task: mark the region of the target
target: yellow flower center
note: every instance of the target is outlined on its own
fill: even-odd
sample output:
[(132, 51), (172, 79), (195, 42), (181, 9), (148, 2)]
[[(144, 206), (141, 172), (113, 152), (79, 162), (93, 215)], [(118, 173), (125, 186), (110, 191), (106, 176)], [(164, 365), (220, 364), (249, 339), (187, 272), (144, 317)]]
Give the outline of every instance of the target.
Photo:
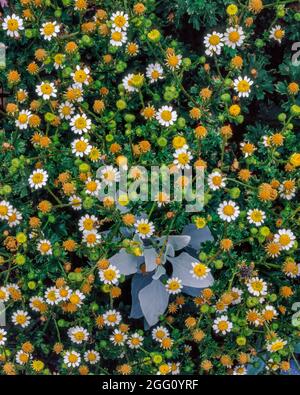
[(112, 323), (113, 323), (117, 321), (117, 318), (115, 314), (111, 314), (107, 316), (107, 320)]
[(126, 18), (122, 15), (118, 15), (120, 16), (117, 16), (114, 20), (115, 25), (119, 27), (119, 28), (123, 27), (126, 23)]
[(251, 286), (255, 291), (260, 292), (263, 290), (263, 286), (262, 282), (258, 281), (254, 281), (256, 282), (252, 282), (251, 285)]
[(179, 289), (180, 288), (180, 284), (176, 281), (173, 281), (169, 283), (169, 286), (168, 284), (169, 289), (174, 291)]
[(275, 352), (279, 350), (283, 349), (284, 346), (283, 342), (278, 341), (278, 342), (275, 343), (271, 345), (271, 349), (274, 353)]
[(50, 249), (50, 247), (48, 243), (42, 243), (40, 246), (40, 250), (43, 252), (48, 252)]
[(48, 95), (50, 95), (53, 91), (53, 89), (50, 84), (44, 83), (46, 84), (42, 84), (41, 89), (42, 93)]
[(78, 341), (83, 341), (85, 339), (85, 335), (84, 332), (80, 331), (82, 332), (78, 332), (74, 333), (74, 338)]
[(238, 31), (234, 31), (228, 34), (230, 35), (228, 37), (231, 42), (235, 43), (239, 41), (240, 37), (240, 35)]
[(18, 315), (16, 318), (16, 322), (20, 325), (24, 324), (25, 322), (26, 324), (26, 316), (24, 315)]
[(85, 151), (87, 147), (87, 143), (83, 141), (79, 141), (77, 142), (75, 147), (78, 152), (83, 152)]
[(223, 212), (224, 214), (228, 216), (232, 216), (233, 215), (235, 210), (234, 211), (234, 207), (230, 205), (226, 205), (225, 207), (224, 205)]
[(220, 186), (222, 181), (222, 177), (220, 176), (214, 176), (212, 179), (212, 183), (216, 186)]
[(284, 35), (284, 31), (280, 29), (279, 29), (274, 32), (274, 36), (278, 39), (282, 39)]
[(238, 83), (237, 88), (239, 92), (245, 92), (249, 91), (250, 87), (249, 83), (245, 80), (242, 80)]
[(207, 270), (207, 266), (201, 263), (200, 263), (196, 265), (195, 266), (193, 269), (194, 274), (198, 277), (200, 278), (204, 276), (206, 274)]
[(290, 235), (284, 234), (282, 235), (280, 235), (279, 242), (282, 246), (287, 246), (291, 241), (290, 237), (288, 236)]
[(114, 338), (116, 343), (120, 343), (122, 342), (124, 337), (121, 333), (118, 333), (114, 335)]
[(91, 181), (87, 183), (86, 185), (87, 191), (88, 189), (91, 193), (92, 192), (96, 191), (97, 187), (97, 183), (95, 181)]
[(44, 175), (41, 173), (35, 173), (32, 177), (32, 182), (35, 184), (43, 183), (42, 182), (44, 178)]
[(78, 295), (74, 294), (73, 293), (70, 297), (70, 301), (71, 303), (76, 305), (77, 304), (80, 302), (80, 297)]
[(74, 78), (76, 82), (82, 83), (87, 79), (87, 75), (85, 71), (83, 70), (77, 70), (74, 75)]
[(111, 37), (112, 37), (113, 40), (117, 42), (121, 41), (122, 39), (122, 33), (117, 31), (115, 32), (113, 32)]
[(82, 130), (80, 129), (84, 129), (87, 125), (86, 119), (82, 117), (78, 117), (80, 118), (77, 118), (75, 122), (75, 126), (76, 128)]
[(184, 152), (185, 153), (180, 153), (178, 156), (178, 162), (183, 165), (185, 165), (189, 163), (189, 157), (188, 153)]
[(84, 220), (83, 225), (85, 230), (92, 230), (94, 225), (94, 221), (90, 218), (88, 218)]
[(44, 32), (46, 36), (52, 35), (54, 33), (55, 29), (55, 27), (53, 23), (47, 23), (44, 27)]
[(96, 235), (92, 233), (90, 235), (89, 233), (86, 237), (87, 242), (90, 244), (92, 244), (96, 242)]
[(163, 112), (162, 110), (161, 117), (165, 122), (169, 122), (172, 118), (172, 114), (171, 111), (167, 110), (164, 110)]
[(103, 271), (104, 278), (109, 281), (111, 281), (116, 278), (116, 274), (115, 270), (111, 269), (106, 269), (108, 270)]
[(151, 225), (147, 224), (142, 223), (144, 224), (139, 224), (137, 230), (138, 228), (138, 232), (142, 234), (146, 234), (145, 235), (149, 233), (150, 231), (150, 226)]
[(159, 78), (160, 74), (157, 70), (153, 70), (151, 74), (152, 79), (156, 80), (157, 79)]
[(251, 219), (255, 222), (259, 222), (261, 221), (263, 217), (261, 212), (257, 210), (254, 210), (251, 214)]
[(213, 35), (215, 34), (211, 35), (209, 39), (209, 43), (214, 46), (217, 46), (220, 42), (220, 37), (217, 35)]
[(78, 359), (77, 355), (73, 354), (70, 354), (69, 357), (69, 362), (72, 363), (76, 363)]
[(9, 31), (16, 31), (18, 29), (19, 25), (17, 20), (15, 19), (10, 19), (7, 23), (7, 27)]
[(8, 210), (7, 206), (5, 206), (1, 205), (0, 208), (0, 215), (3, 216), (7, 215), (8, 211)]
[(18, 118), (19, 123), (24, 124), (28, 121), (28, 116), (25, 114), (20, 114)]
[(226, 321), (220, 321), (218, 324), (218, 329), (221, 331), (223, 331), (228, 329), (228, 322)]

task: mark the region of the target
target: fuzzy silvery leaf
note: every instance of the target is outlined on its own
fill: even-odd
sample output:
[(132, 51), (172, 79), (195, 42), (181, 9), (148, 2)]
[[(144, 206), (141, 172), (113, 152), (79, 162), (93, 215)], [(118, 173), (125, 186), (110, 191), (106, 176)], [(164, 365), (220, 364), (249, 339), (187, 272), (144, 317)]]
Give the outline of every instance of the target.
[(194, 224), (190, 224), (186, 226), (185, 226), (182, 233), (184, 235), (189, 235), (190, 237), (190, 241), (188, 245), (188, 246), (197, 251), (199, 251), (202, 243), (206, 242), (207, 241), (212, 241), (214, 240), (212, 235), (208, 227), (202, 228), (204, 229), (198, 229)]
[[(256, 357), (254, 357), (247, 366), (247, 375), (257, 375), (263, 371), (266, 365), (264, 361), (260, 358)], [(256, 365), (258, 366), (254, 366), (254, 364)]]
[(200, 289), (198, 288), (193, 287), (183, 286), (182, 291), (182, 293), (184, 293), (190, 296), (195, 297), (199, 296), (200, 292)]
[(143, 312), (142, 312), (139, 300), (138, 295), (141, 289), (142, 289), (150, 283), (151, 283), (152, 279), (151, 273), (147, 274), (137, 273), (133, 276), (131, 284), (131, 291), (132, 303), (130, 315), (130, 318), (134, 318), (137, 319), (143, 317)]
[(191, 236), (187, 235), (175, 235), (173, 236), (169, 236), (168, 239), (168, 244), (171, 244), (175, 251), (177, 251), (182, 249), (187, 246), (188, 246), (191, 241)]
[(125, 249), (123, 247), (118, 253), (112, 256), (109, 260), (111, 264), (117, 267), (121, 274), (128, 275), (136, 273), (140, 264), (143, 263), (144, 259), (143, 257), (137, 257), (131, 254), (127, 253)]
[(160, 265), (157, 269), (152, 277), (155, 280), (161, 279), (159, 278), (164, 275), (165, 273), (166, 275), (166, 268), (165, 270), (164, 266)]
[(157, 267), (156, 261), (157, 257), (157, 253), (155, 249), (153, 248), (145, 248), (144, 250), (144, 254), (146, 270), (148, 272), (155, 270)]
[(199, 262), (198, 260), (187, 253), (183, 251), (178, 257), (172, 258), (169, 257), (168, 260), (172, 263), (173, 269), (173, 276), (178, 278), (182, 280), (182, 285), (190, 287), (200, 288), (204, 288), (209, 287), (213, 284), (214, 280), (210, 272), (204, 279), (199, 279), (194, 277), (190, 272), (192, 269), (192, 262)]
[(169, 295), (164, 286), (159, 280), (153, 280), (150, 284), (143, 288), (139, 293), (139, 298), (141, 309), (145, 318), (145, 319), (150, 327), (154, 325), (159, 321), (159, 317), (164, 313), (168, 305), (169, 299)]

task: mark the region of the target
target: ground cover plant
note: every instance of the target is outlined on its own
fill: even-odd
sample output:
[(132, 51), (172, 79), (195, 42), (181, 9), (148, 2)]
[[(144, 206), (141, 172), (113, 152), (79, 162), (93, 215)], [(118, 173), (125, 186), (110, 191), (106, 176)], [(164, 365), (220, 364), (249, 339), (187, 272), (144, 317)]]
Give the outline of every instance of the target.
[[(199, 1), (17, 0), (1, 1), (0, 40), (6, 47), (6, 58), (2, 47), (0, 78), (5, 102), (1, 108), (0, 143), (0, 302), (1, 310), (0, 343), (0, 372), (5, 375), (150, 374), (173, 375), (184, 373), (210, 375), (299, 374), (300, 332), (299, 174), (300, 160), (299, 118), (300, 44), (300, 7), (297, 1)], [(182, 171), (204, 169), (204, 208), (199, 211), (187, 211), (187, 201), (196, 194), (194, 183)], [(141, 192), (147, 193), (155, 181), (165, 182), (170, 173), (173, 187), (184, 186), (184, 201), (176, 201), (172, 193), (157, 192), (152, 199), (141, 200)], [(136, 191), (101, 194), (114, 184), (118, 185), (124, 170), (128, 170), (127, 186), (140, 185)], [(161, 171), (149, 179), (143, 170), (157, 165)]]

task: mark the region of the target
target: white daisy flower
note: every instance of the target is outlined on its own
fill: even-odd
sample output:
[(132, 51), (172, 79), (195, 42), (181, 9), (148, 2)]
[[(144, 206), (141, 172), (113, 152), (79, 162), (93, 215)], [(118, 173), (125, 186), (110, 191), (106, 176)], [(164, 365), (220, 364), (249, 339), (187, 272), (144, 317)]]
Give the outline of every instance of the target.
[(72, 292), (70, 288), (68, 286), (64, 286), (62, 287), (57, 289), (57, 294), (59, 302), (64, 301), (70, 300), (69, 299)]
[(137, 220), (135, 224), (134, 223), (136, 233), (143, 239), (148, 238), (152, 236), (155, 230), (153, 222), (149, 222), (149, 220), (147, 219), (142, 219), (144, 218)]
[(231, 291), (231, 295), (233, 298), (231, 305), (236, 305), (242, 302), (242, 297), (243, 291), (241, 289), (234, 287), (232, 287)]
[(32, 310), (36, 312), (41, 312), (41, 307), (45, 305), (45, 302), (43, 298), (41, 297), (35, 296), (31, 298), (30, 297), (30, 301), (29, 305)]
[[(1, 287), (0, 288), (0, 302), (7, 302), (9, 299), (10, 295), (7, 289), (3, 286)], [(0, 307), (1, 309), (2, 307), (2, 306)]]
[(120, 277), (120, 272), (117, 268), (116, 266), (110, 265), (109, 266), (107, 269), (100, 270), (99, 274), (100, 280), (106, 284), (117, 284)]
[(275, 234), (274, 238), (274, 242), (279, 244), (282, 250), (287, 250), (291, 249), (294, 246), (295, 242), (295, 238), (296, 240), (294, 233), (289, 229), (281, 229)]
[(132, 78), (135, 76), (133, 75), (135, 74), (131, 73), (129, 74), (123, 78), (122, 83), (124, 87), (124, 89), (128, 92), (137, 92), (138, 90), (139, 89), (132, 84)]
[(213, 327), (214, 330), (216, 334), (220, 333), (223, 335), (225, 335), (231, 331), (233, 324), (229, 321), (228, 316), (224, 315), (222, 315), (214, 320)]
[(195, 279), (203, 279), (207, 277), (210, 271), (210, 268), (209, 268), (204, 264), (200, 262), (192, 262), (191, 265), (192, 265), (192, 269), (189, 271)]
[[(21, 223), (22, 219), (22, 215), (19, 211), (14, 208), (13, 208), (10, 214), (7, 219), (9, 227), (13, 227), (19, 225)], [(1, 218), (1, 214), (0, 216)]]
[(86, 181), (85, 183), (86, 193), (92, 196), (97, 196), (101, 188), (101, 184), (98, 180), (94, 180), (89, 177)]
[(128, 347), (132, 349), (136, 349), (140, 348), (143, 344), (143, 340), (144, 340), (143, 336), (139, 335), (138, 333), (133, 333), (128, 340), (127, 344), (130, 346)]
[(71, 144), (72, 149), (72, 153), (74, 153), (76, 157), (82, 157), (89, 154), (92, 148), (92, 146), (90, 145), (88, 140), (82, 137), (79, 139), (74, 140)]
[(129, 25), (128, 21), (129, 19), (128, 14), (127, 14), (122, 11), (118, 11), (114, 13), (113, 13), (110, 19), (112, 21), (112, 25), (114, 29), (121, 31), (124, 30), (125, 32)]
[(96, 229), (91, 231), (84, 231), (83, 234), (83, 242), (87, 244), (87, 247), (92, 247), (100, 243), (101, 239), (101, 235), (97, 233)]
[(273, 341), (268, 344), (267, 345), (267, 350), (272, 353), (282, 350), (287, 344), (287, 341), (283, 340), (279, 338)]
[(205, 54), (209, 56), (213, 56), (214, 54), (219, 55), (220, 55), (222, 46), (224, 45), (223, 40), (223, 34), (214, 31), (212, 34), (207, 34), (204, 39), (204, 44), (206, 48)]
[(77, 327), (72, 327), (68, 329), (68, 335), (70, 339), (73, 343), (80, 344), (89, 340), (89, 335), (88, 331), (84, 328), (80, 326), (75, 326)]
[(110, 186), (120, 181), (120, 173), (117, 169), (112, 166), (105, 166), (105, 167), (101, 169), (100, 174), (101, 179), (105, 184)]
[(177, 149), (173, 155), (174, 159), (173, 163), (180, 169), (189, 169), (190, 167), (190, 162), (193, 158), (193, 157), (190, 151), (188, 151), (187, 146), (182, 147), (184, 148)]
[(57, 37), (58, 33), (60, 32), (60, 28), (56, 21), (52, 22), (47, 22), (43, 23), (41, 28), (40, 29), (40, 33), (45, 40), (50, 41), (53, 37)]
[(168, 280), (165, 286), (168, 293), (171, 294), (175, 294), (173, 295), (180, 293), (183, 287), (182, 284), (182, 280), (181, 280), (177, 277), (173, 277), (169, 279)]
[(255, 296), (262, 296), (267, 294), (267, 286), (266, 282), (261, 279), (257, 277), (253, 277), (247, 282), (247, 286), (249, 293)]
[(245, 76), (243, 77), (239, 76), (238, 78), (234, 80), (234, 88), (236, 92), (237, 92), (239, 97), (248, 97), (251, 91), (251, 87), (253, 84), (253, 82), (249, 77)]
[(0, 328), (0, 346), (6, 345), (5, 344), (7, 340), (7, 333), (4, 329)]
[(22, 19), (15, 14), (14, 13), (10, 16), (6, 16), (3, 21), (2, 26), (3, 30), (5, 30), (8, 36), (16, 38), (20, 37), (19, 31), (24, 29), (23, 23), (23, 19)]
[(118, 311), (114, 310), (109, 310), (103, 314), (103, 319), (106, 326), (111, 326), (113, 327), (120, 324), (122, 318), (120, 313)]
[(297, 189), (295, 185), (295, 180), (286, 180), (288, 181), (284, 181), (279, 187), (279, 191), (280, 197), (285, 199), (288, 200), (292, 200), (293, 197), (295, 197)]
[(37, 248), (41, 255), (52, 255), (52, 249), (51, 242), (49, 240), (43, 239), (38, 242)]
[(260, 226), (264, 223), (266, 216), (265, 212), (261, 210), (257, 209), (252, 209), (247, 211), (247, 218), (250, 224), (254, 224), (256, 226)]
[(75, 211), (81, 210), (82, 206), (82, 200), (79, 196), (75, 195), (73, 195), (69, 197), (69, 203)]
[(100, 359), (100, 354), (95, 350), (89, 350), (84, 353), (84, 360), (92, 365), (96, 364)]
[(12, 321), (15, 326), (21, 326), (22, 328), (26, 328), (30, 323), (30, 317), (26, 311), (22, 310), (18, 310), (14, 312), (12, 316)]
[(21, 350), (17, 352), (16, 357), (16, 362), (20, 365), (26, 365), (31, 358), (30, 354), (27, 353), (22, 350)]
[(152, 336), (153, 340), (157, 341), (157, 342), (161, 343), (164, 338), (169, 337), (169, 330), (162, 326), (158, 326), (152, 330)]
[(127, 33), (123, 31), (120, 31), (115, 29), (111, 31), (111, 33), (110, 44), (113, 46), (118, 47), (122, 46), (127, 40)]
[(12, 212), (13, 212), (13, 208), (9, 202), (5, 200), (1, 200), (3, 201), (0, 201), (0, 220), (8, 220), (9, 216), (11, 216)]
[(87, 231), (92, 230), (98, 227), (97, 222), (98, 222), (98, 218), (96, 216), (87, 214), (80, 218), (78, 225), (80, 231)]
[(73, 104), (67, 101), (63, 103), (59, 106), (58, 112), (59, 111), (60, 118), (63, 119), (69, 120), (74, 113), (75, 112), (75, 108), (74, 108)]
[(281, 42), (285, 35), (285, 31), (282, 29), (281, 25), (276, 25), (271, 29), (269, 37), (272, 39), (276, 40), (277, 42), (281, 43)]
[(128, 337), (126, 334), (117, 329), (115, 329), (110, 337), (110, 341), (116, 346), (123, 346), (125, 343)]
[(162, 66), (158, 63), (153, 63), (155, 64), (149, 64), (146, 69), (146, 76), (150, 79), (150, 83), (154, 83), (158, 81), (159, 80), (164, 78)]
[(71, 72), (71, 77), (72, 77), (75, 84), (76, 85), (82, 86), (83, 85), (88, 85), (89, 83), (89, 78), (90, 70), (86, 67), (81, 67), (78, 65), (77, 65), (75, 70), (72, 74)]
[(91, 124), (92, 124), (91, 120), (87, 118), (86, 114), (78, 114), (74, 116), (73, 116), (70, 121), (71, 130), (76, 134), (82, 135), (80, 134), (87, 133), (91, 128)]
[(85, 295), (81, 292), (78, 290), (74, 290), (76, 291), (72, 291), (69, 297), (69, 301), (73, 304), (77, 306), (81, 306), (83, 302), (84, 298), (85, 300)]
[(46, 303), (53, 306), (59, 303), (59, 300), (58, 289), (54, 286), (47, 288), (44, 294), (44, 296)]
[(237, 219), (240, 213), (240, 210), (236, 203), (232, 201), (224, 201), (224, 202), (220, 204), (217, 210), (219, 217), (223, 220), (229, 222), (233, 221)]
[(178, 116), (177, 117), (177, 112), (174, 110), (173, 110), (172, 106), (164, 106), (159, 109), (158, 110), (156, 114), (156, 118), (160, 125), (168, 127), (173, 125), (176, 121)]
[(247, 368), (243, 365), (238, 365), (234, 368), (233, 373), (233, 375), (247, 375)]
[(74, 368), (79, 366), (81, 362), (81, 358), (79, 353), (73, 350), (71, 351), (67, 351), (64, 355), (63, 362), (70, 368)]
[(208, 178), (208, 184), (211, 190), (215, 191), (225, 187), (226, 185), (226, 177), (223, 177), (221, 173), (217, 171), (215, 171), (209, 175)]
[(224, 36), (224, 43), (229, 47), (234, 49), (241, 46), (243, 43), (245, 39), (245, 35), (243, 31), (242, 27), (238, 26), (234, 27), (231, 27), (227, 28), (225, 33)]
[(16, 120), (15, 119), (15, 123), (16, 127), (17, 127), (22, 130), (23, 129), (27, 129), (28, 127), (28, 125), (29, 119), (32, 114), (30, 111), (26, 110), (21, 110), (23, 111), (20, 111)]
[(28, 180), (30, 187), (36, 190), (41, 188), (47, 184), (48, 177), (48, 173), (44, 170), (42, 169), (38, 169), (33, 171)]
[(42, 82), (41, 84), (37, 86), (36, 91), (39, 97), (40, 96), (45, 100), (49, 100), (50, 98), (58, 96), (57, 95), (57, 90), (54, 85), (54, 83)]

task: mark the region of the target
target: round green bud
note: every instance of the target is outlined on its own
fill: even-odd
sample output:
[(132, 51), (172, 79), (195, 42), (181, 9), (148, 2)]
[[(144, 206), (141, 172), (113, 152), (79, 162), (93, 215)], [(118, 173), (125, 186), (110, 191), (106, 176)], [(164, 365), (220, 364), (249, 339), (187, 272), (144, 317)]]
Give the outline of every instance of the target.
[(125, 113), (124, 120), (129, 123), (133, 123), (134, 122), (136, 118), (134, 114), (131, 114), (127, 113), (126, 115)]
[(230, 197), (233, 199), (235, 199), (239, 198), (241, 192), (239, 188), (237, 187), (233, 187), (235, 188), (231, 188), (229, 192), (230, 193)]
[(162, 136), (158, 138), (157, 141), (158, 146), (162, 147), (162, 148), (167, 146), (168, 142), (168, 141), (164, 136), (163, 138)]
[(201, 313), (205, 314), (209, 312), (210, 306), (207, 304), (203, 304), (200, 308)]
[(177, 126), (179, 129), (183, 129), (186, 125), (186, 121), (185, 118), (181, 117), (180, 116), (177, 120)]
[(81, 163), (79, 166), (79, 171), (82, 173), (86, 173), (90, 171), (90, 165), (86, 163)]
[(206, 62), (206, 57), (205, 56), (201, 56), (199, 59), (199, 63), (201, 64), (205, 64)]
[(190, 67), (192, 63), (190, 58), (184, 58), (182, 61), (183, 67), (188, 68)]
[(255, 42), (255, 46), (258, 48), (262, 48), (265, 44), (263, 40), (261, 39), (257, 39)]
[(107, 134), (105, 138), (107, 142), (112, 142), (114, 139), (114, 135), (112, 134)]
[(29, 281), (27, 284), (27, 285), (30, 290), (34, 290), (36, 287), (36, 282), (34, 281)]
[(298, 22), (300, 22), (300, 13), (298, 12), (294, 14), (294, 19)]
[(292, 114), (292, 115), (299, 116), (300, 114), (300, 106), (295, 104), (291, 106), (290, 110)]
[(222, 94), (220, 98), (222, 102), (228, 103), (231, 102), (231, 97), (229, 93), (226, 93)]
[(127, 106), (126, 102), (123, 100), (121, 99), (116, 102), (116, 107), (120, 110), (124, 110)]
[(222, 260), (216, 260), (214, 264), (215, 268), (219, 270), (222, 269), (224, 264)]
[(242, 336), (238, 336), (236, 339), (236, 341), (237, 345), (242, 346), (246, 345), (247, 341), (246, 337)]
[(280, 122), (284, 122), (286, 119), (286, 114), (285, 113), (281, 113), (278, 115), (278, 119)]

